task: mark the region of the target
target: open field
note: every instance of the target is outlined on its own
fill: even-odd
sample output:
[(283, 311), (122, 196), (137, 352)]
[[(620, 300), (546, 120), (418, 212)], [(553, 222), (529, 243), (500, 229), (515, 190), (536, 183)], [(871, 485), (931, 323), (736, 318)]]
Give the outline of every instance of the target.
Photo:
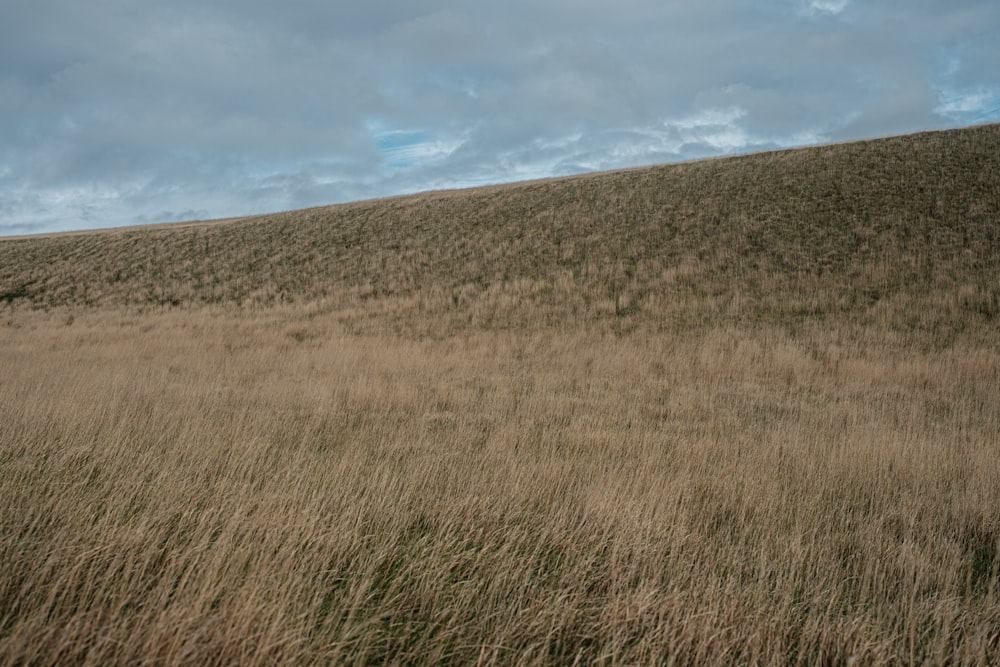
[(996, 664), (1000, 657), (1000, 128), (995, 126), (461, 192), (435, 193), (222, 223), (0, 241), (0, 664), (573, 664)]

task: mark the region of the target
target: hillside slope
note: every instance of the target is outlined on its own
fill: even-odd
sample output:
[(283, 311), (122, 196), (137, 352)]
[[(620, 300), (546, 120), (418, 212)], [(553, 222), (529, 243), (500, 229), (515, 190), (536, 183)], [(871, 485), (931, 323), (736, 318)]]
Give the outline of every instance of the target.
[(0, 240), (0, 665), (524, 664), (1000, 665), (1000, 169), (1000, 125), (971, 129), (458, 192), (428, 194), (235, 221)]
[(377, 316), (402, 332), (418, 325), (414, 317), (435, 314), (438, 334), (462, 327), (507, 328), (606, 319), (616, 327), (650, 322), (657, 327), (747, 319), (794, 326), (796, 322), (838, 316), (909, 332), (924, 332), (939, 343), (1000, 315), (1000, 124), (972, 128), (470, 190), (435, 193), (297, 211), (225, 223), (0, 240), (0, 306), (20, 308), (223, 305), (242, 308), (284, 301), (323, 301), (357, 326), (347, 308), (366, 302), (365, 321)]

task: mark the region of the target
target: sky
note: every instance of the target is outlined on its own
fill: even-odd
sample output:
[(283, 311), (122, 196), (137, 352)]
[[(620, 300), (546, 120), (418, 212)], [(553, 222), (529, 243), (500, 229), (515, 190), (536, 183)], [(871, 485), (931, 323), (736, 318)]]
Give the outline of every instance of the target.
[(247, 215), (416, 192), (532, 179), (1000, 121), (1000, 3), (995, 0), (614, 0), (507, 0), (500, 2), (421, 0), (4, 0), (0, 13), (0, 236)]

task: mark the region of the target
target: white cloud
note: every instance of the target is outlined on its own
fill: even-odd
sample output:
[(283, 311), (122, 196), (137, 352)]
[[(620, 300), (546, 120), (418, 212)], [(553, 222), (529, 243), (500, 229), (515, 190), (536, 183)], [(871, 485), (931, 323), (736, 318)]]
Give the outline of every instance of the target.
[(376, 4), (298, 0), (294, 12), (262, 0), (149, 0), (136, 8), (114, 0), (12, 0), (14, 9), (0, 26), (0, 230), (129, 224), (173, 212), (223, 217), (431, 189), (533, 178), (999, 120), (1000, 4), (992, 0), (956, 0), (952, 2), (789, 0), (771, 4), (716, 0), (694, 3), (630, 0), (614, 5), (594, 0), (509, 0), (502, 5), (451, 0), (380, 0)]
[(835, 14), (839, 14), (844, 11), (851, 0), (810, 0), (807, 7), (807, 12), (813, 14), (818, 13)]
[(963, 118), (985, 116), (991, 113), (996, 114), (1000, 109), (1000, 88), (979, 87), (973, 90), (961, 91), (948, 90), (943, 92), (939, 95), (940, 103), (934, 110), (937, 114), (947, 117), (959, 119)]
[(436, 140), (428, 139), (394, 146), (381, 151), (386, 164), (392, 169), (412, 169), (427, 166), (445, 159), (461, 146), (461, 140)]

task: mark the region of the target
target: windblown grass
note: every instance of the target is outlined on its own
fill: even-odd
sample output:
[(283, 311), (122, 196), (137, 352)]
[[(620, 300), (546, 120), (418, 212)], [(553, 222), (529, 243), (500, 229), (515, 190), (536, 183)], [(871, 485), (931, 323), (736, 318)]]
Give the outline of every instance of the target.
[(268, 664), (284, 663), (621, 664), (991, 664), (1000, 660), (1000, 339), (996, 327), (1000, 274), (997, 255), (1000, 127), (992, 127), (468, 192), (358, 204), (222, 225), (1, 241), (0, 257), (0, 664)]

